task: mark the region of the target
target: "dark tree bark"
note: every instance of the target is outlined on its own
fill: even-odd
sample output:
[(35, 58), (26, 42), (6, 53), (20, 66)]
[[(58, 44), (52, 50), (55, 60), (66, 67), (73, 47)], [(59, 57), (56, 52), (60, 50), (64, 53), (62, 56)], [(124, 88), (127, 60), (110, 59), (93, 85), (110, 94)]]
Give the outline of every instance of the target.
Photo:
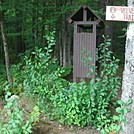
[[(42, 17), (42, 26), (41, 35), (41, 39), (42, 47), (46, 46), (45, 31), (45, 26), (44, 21), (45, 23), (45, 19), (46, 18)], [(44, 14), (45, 14), (45, 13), (44, 12)]]
[[(71, 65), (71, 42), (72, 44), (71, 40), (73, 35), (72, 33), (72, 29), (71, 26), (68, 22), (67, 20), (68, 18), (71, 14), (67, 12), (66, 12), (64, 16), (64, 33), (63, 48), (63, 66), (66, 67), (69, 65)], [(66, 0), (65, 6), (70, 5), (72, 4), (72, 0), (67, 0), (69, 1)]]
[(65, 22), (64, 35), (64, 42), (63, 55), (64, 59), (63, 60), (63, 66), (66, 67), (71, 64), (71, 52), (70, 54), (71, 50), (71, 35), (70, 37), (71, 32), (71, 28), (67, 21), (67, 19), (69, 15), (66, 13), (65, 16), (65, 20), (64, 24)]
[[(113, 47), (113, 22), (111, 21), (106, 21), (105, 24), (106, 25), (105, 28), (105, 36), (108, 36), (111, 40), (111, 45), (109, 49), (112, 51), (113, 49), (112, 45)], [(113, 4), (113, 0), (106, 0), (106, 6), (112, 6)]]
[(61, 47), (62, 43), (61, 45), (61, 39), (60, 41), (62, 34), (62, 15), (58, 13), (62, 12), (61, 11), (62, 4), (62, 0), (56, 0), (56, 12), (58, 12), (56, 26), (56, 38), (55, 53), (56, 57), (60, 65), (61, 64), (62, 64), (60, 59), (61, 55)]
[(16, 34), (17, 32), (16, 41), (16, 54), (18, 55), (20, 53), (25, 51), (25, 46), (23, 42), (22, 33), (21, 35), (22, 30), (21, 23), (20, 17), (21, 19), (21, 12), (19, 11), (15, 11), (17, 12), (16, 15), (16, 25), (15, 23), (16, 27)]
[(37, 42), (38, 38), (38, 0), (34, 0), (36, 1), (33, 1), (33, 3), (32, 7), (33, 5), (32, 10), (33, 8), (32, 12), (33, 10), (32, 15), (32, 25), (33, 39), (33, 43), (35, 44)]
[[(113, 46), (112, 48), (113, 44), (113, 40), (112, 42), (113, 38), (113, 22), (107, 21), (105, 21), (105, 27), (104, 31), (106, 38), (108, 36), (111, 40), (111, 45), (109, 49), (112, 51), (112, 50)], [(103, 9), (105, 11), (106, 10), (106, 6), (112, 6), (114, 1), (115, 0), (99, 0), (99, 7)], [(104, 21), (105, 19), (104, 15), (103, 17), (102, 17)]]
[[(6, 69), (8, 82), (10, 85), (11, 87), (12, 85), (12, 81), (9, 68), (10, 68), (9, 63), (9, 58), (8, 53), (7, 42), (6, 35), (4, 29), (4, 23), (3, 19), (4, 21), (3, 17), (4, 17), (2, 13), (0, 13), (0, 23), (2, 38), (3, 42), (3, 46), (5, 55), (5, 59)], [(0, 0), (0, 4), (2, 1)]]

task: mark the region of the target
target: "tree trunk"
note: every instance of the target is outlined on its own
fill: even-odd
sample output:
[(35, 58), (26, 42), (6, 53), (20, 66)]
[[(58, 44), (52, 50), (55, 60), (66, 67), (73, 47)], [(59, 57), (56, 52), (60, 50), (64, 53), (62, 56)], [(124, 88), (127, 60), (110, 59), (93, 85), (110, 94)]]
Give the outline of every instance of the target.
[[(10, 75), (9, 66), (9, 59), (8, 52), (7, 43), (6, 36), (4, 30), (4, 25), (3, 16), (1, 12), (0, 17), (0, 21), (1, 31), (3, 43), (4, 50), (5, 56), (5, 61), (7, 74), (7, 78), (10, 85), (11, 87), (12, 85), (12, 80)], [(0, 0), (0, 2), (1, 2), (1, 1)]]
[(33, 4), (32, 7), (33, 5), (32, 9), (33, 7), (32, 11), (33, 9), (32, 18), (32, 28), (33, 36), (33, 40), (34, 46), (37, 42), (38, 38), (38, 0), (34, 1), (33, 0)]
[[(61, 57), (60, 53), (61, 47), (61, 42), (60, 41), (62, 33), (62, 15), (57, 14), (59, 15), (57, 15), (56, 30), (56, 39), (55, 52), (56, 50), (55, 54), (57, 55), (55, 55), (58, 61), (59, 65), (61, 65), (60, 57)], [(62, 4), (62, 0), (58, 1), (60, 0), (56, 0), (56, 4), (55, 2), (56, 6), (56, 12), (61, 12)]]
[(17, 32), (16, 41), (16, 54), (17, 56), (20, 52), (21, 53), (25, 51), (25, 46), (24, 46), (21, 32), (22, 32), (21, 22), (20, 18), (22, 15), (20, 11), (15, 11), (17, 12), (16, 15), (16, 21), (17, 19), (15, 26), (16, 24), (16, 34)]
[[(64, 33), (63, 48), (63, 66), (66, 67), (69, 65), (71, 65), (71, 30), (72, 32), (71, 27), (67, 21), (67, 20), (70, 15), (70, 13), (66, 12), (64, 16)], [(71, 5), (72, 3), (72, 1), (66, 1), (65, 5)]]
[(66, 67), (71, 64), (71, 52), (70, 54), (71, 50), (71, 43), (70, 45), (71, 41), (70, 38), (71, 38), (70, 34), (71, 30), (70, 26), (67, 21), (66, 21), (68, 17), (66, 16), (68, 16), (66, 12), (65, 17), (65, 27), (64, 31), (65, 29), (64, 33), (65, 37), (64, 35), (64, 39), (63, 54), (63, 66)]
[[(45, 47), (46, 45), (45, 32), (45, 26), (44, 21), (45, 23), (45, 19), (46, 18), (42, 17), (42, 26), (41, 35), (41, 39), (42, 47)], [(45, 13), (44, 12), (44, 14), (45, 14)]]
[[(106, 21), (105, 24), (105, 36), (108, 36), (111, 40), (111, 44), (109, 48), (112, 52), (113, 50), (113, 22), (111, 21)], [(106, 0), (106, 6), (112, 6), (113, 4), (113, 0)]]
[[(122, 91), (122, 96), (121, 98), (123, 102), (127, 102), (128, 99), (132, 99), (133, 101), (133, 103), (127, 107), (131, 109), (131, 111), (125, 115), (125, 119), (126, 119), (128, 123), (126, 124), (122, 124), (122, 127), (125, 132), (122, 132), (121, 130), (120, 134), (134, 134), (134, 23), (130, 23), (128, 26), (127, 33), (126, 44), (125, 61), (125, 66), (123, 74)], [(128, 6), (133, 6), (134, 3), (133, 0), (128, 0)]]

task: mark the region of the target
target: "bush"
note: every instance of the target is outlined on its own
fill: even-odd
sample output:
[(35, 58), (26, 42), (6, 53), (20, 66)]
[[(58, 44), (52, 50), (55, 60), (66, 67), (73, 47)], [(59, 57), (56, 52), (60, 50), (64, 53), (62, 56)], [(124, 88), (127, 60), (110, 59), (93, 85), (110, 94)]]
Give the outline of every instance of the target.
[[(63, 85), (60, 81), (56, 81), (55, 84), (55, 90), (58, 92), (52, 92), (49, 99), (50, 105), (47, 106), (47, 109), (51, 110), (51, 113), (49, 110), (50, 117), (53, 119), (59, 119), (60, 123), (66, 124), (72, 126), (76, 125), (82, 127), (87, 126), (85, 125), (90, 125), (95, 127), (102, 131), (102, 133), (106, 133), (111, 131), (110, 128), (110, 124), (111, 124), (113, 120), (113, 116), (111, 107), (115, 107), (115, 104), (117, 104), (117, 92), (120, 87), (121, 81), (120, 77), (118, 77), (116, 73), (118, 68), (118, 64), (119, 60), (114, 57), (111, 56), (112, 52), (108, 50), (110, 43), (109, 41), (105, 40), (105, 42), (101, 44), (99, 49), (101, 52), (101, 54), (99, 58), (100, 67), (100, 71), (96, 78), (91, 80), (89, 83), (85, 83), (84, 81), (79, 83), (71, 83), (67, 84), (68, 88), (61, 85)], [(117, 124), (116, 128), (119, 128)], [(90, 70), (94, 70), (96, 69), (92, 69)], [(105, 126), (109, 126), (109, 128), (107, 127)], [(104, 129), (107, 128), (106, 130)]]
[(56, 94), (51, 97), (51, 103), (53, 104), (52, 117), (57, 117), (61, 123), (66, 124), (72, 126), (76, 125), (82, 127), (86, 126), (90, 122), (91, 124), (92, 119), (91, 117), (92, 113), (91, 104), (92, 106), (91, 90), (89, 90), (89, 88), (87, 84), (83, 81), (83, 82), (76, 84), (78, 83), (71, 83), (67, 86), (70, 87), (63, 90), (59, 90), (58, 94), (56, 96)]
[(0, 96), (4, 94), (4, 89), (3, 91), (5, 83), (6, 79), (6, 70), (4, 65), (2, 64), (0, 64)]
[[(117, 92), (120, 87), (120, 81), (121, 83), (120, 77), (117, 76), (116, 72), (118, 68), (118, 62), (120, 61), (111, 56), (112, 52), (111, 53), (108, 49), (110, 42), (106, 40), (105, 39), (105, 43), (100, 44), (100, 48), (101, 54), (99, 58), (100, 67), (100, 71), (96, 78), (91, 80), (89, 83), (85, 83), (84, 81), (79, 83), (70, 83), (59, 78), (56, 72), (52, 74), (56, 74), (52, 77), (56, 79), (52, 80), (52, 78), (50, 79), (53, 81), (48, 81), (49, 76), (46, 78), (48, 82), (44, 82), (51, 85), (47, 90), (43, 90), (45, 100), (47, 100), (44, 107), (45, 113), (49, 113), (48, 116), (52, 119), (58, 119), (61, 123), (66, 124), (72, 126), (76, 125), (82, 127), (86, 126), (88, 124), (92, 126), (94, 126), (100, 130), (104, 130), (105, 126), (110, 125), (112, 121), (112, 116), (113, 118), (112, 111), (114, 109), (111, 109), (112, 105), (114, 107), (117, 102)], [(91, 69), (94, 70), (96, 69)], [(47, 87), (46, 85), (45, 88)]]
[(32, 133), (33, 125), (34, 127), (35, 123), (39, 121), (39, 117), (40, 113), (39, 112), (39, 108), (36, 106), (34, 107), (32, 112), (30, 113), (26, 112), (25, 109), (19, 107), (19, 97), (14, 95), (15, 96), (11, 96), (11, 94), (12, 93), (8, 92), (7, 93), (5, 96), (6, 105), (4, 107), (0, 115), (0, 126), (1, 134), (27, 134)]
[[(106, 38), (104, 41), (104, 43), (100, 44), (99, 50), (100, 52), (99, 60), (100, 66), (99, 74), (97, 74), (95, 79), (91, 79), (90, 82), (86, 82), (82, 81), (79, 83), (71, 83), (61, 77), (68, 74), (69, 70), (64, 68), (57, 65), (56, 59), (52, 58), (51, 54), (52, 48), (55, 43), (53, 35), (49, 35), (51, 36), (47, 36), (48, 43), (48, 47), (42, 48), (38, 48), (36, 47), (34, 52), (32, 52), (32, 57), (26, 56), (25, 57), (23, 62), (17, 65), (16, 64), (12, 70), (14, 92), (10, 88), (11, 93), (17, 92), (20, 88), (19, 92), (24, 90), (24, 93), (37, 98), (38, 102), (37, 102), (40, 107), (46, 116), (54, 120), (58, 120), (62, 123), (72, 126), (76, 126), (85, 127), (86, 125), (90, 125), (95, 127), (99, 129), (104, 134), (113, 130), (119, 131), (118, 125), (114, 125), (118, 122), (114, 121), (111, 106), (116, 108), (117, 104), (117, 92), (120, 87), (120, 81), (121, 83), (120, 77), (118, 77), (116, 73), (118, 68), (118, 64), (119, 60), (111, 56), (112, 52), (108, 50), (110, 43)], [(90, 68), (91, 71), (95, 70), (95, 68)], [(113, 125), (111, 128), (111, 124)], [(117, 106), (120, 107), (120, 105)]]

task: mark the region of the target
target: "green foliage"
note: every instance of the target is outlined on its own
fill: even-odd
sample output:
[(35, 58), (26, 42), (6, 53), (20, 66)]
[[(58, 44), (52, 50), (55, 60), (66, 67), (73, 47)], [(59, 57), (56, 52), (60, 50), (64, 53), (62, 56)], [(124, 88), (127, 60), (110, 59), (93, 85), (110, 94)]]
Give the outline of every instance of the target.
[(35, 105), (32, 112), (31, 111), (30, 117), (29, 117), (34, 125), (38, 122), (39, 122), (40, 112), (39, 107), (36, 105)]
[(48, 36), (46, 36), (48, 43), (48, 47), (38, 49), (36, 46), (34, 53), (33, 51), (32, 53), (34, 57), (30, 58), (26, 56), (25, 57), (25, 66), (23, 67), (24, 71), (23, 72), (25, 77), (23, 83), (24, 88), (25, 92), (33, 92), (34, 94), (38, 94), (38, 95), (43, 97), (44, 96), (48, 98), (50, 98), (51, 92), (55, 92), (53, 91), (54, 89), (55, 81), (60, 78), (65, 71), (63, 68), (63, 67), (58, 66), (58, 65), (55, 58), (52, 58), (51, 53), (53, 51), (52, 48), (55, 43), (54, 39), (52, 35)]
[(28, 134), (32, 133), (32, 129), (35, 123), (39, 121), (39, 117), (40, 113), (39, 114), (39, 109), (36, 105), (33, 109), (32, 113), (30, 113), (30, 114), (25, 111), (25, 109), (19, 107), (19, 97), (14, 95), (15, 96), (11, 96), (11, 94), (12, 93), (8, 92), (7, 93), (5, 96), (6, 105), (4, 107), (1, 113), (0, 118), (0, 126), (1, 134)]
[(60, 119), (59, 120), (60, 122), (68, 125), (72, 126), (76, 125), (82, 127), (86, 126), (91, 120), (91, 112), (92, 114), (91, 107), (91, 103), (90, 105), (91, 99), (91, 92), (85, 82), (83, 80), (83, 82), (76, 84), (78, 83), (70, 83), (68, 84), (68, 88), (63, 89), (63, 87), (58, 85), (57, 89), (59, 87), (60, 87), (59, 92), (51, 97), (51, 102), (53, 105), (53, 110), (51, 114), (52, 118)]
[(5, 83), (6, 79), (6, 70), (4, 65), (2, 64), (0, 64), (0, 96), (4, 94), (4, 89), (3, 91)]
[(118, 90), (120, 87), (120, 85), (121, 81), (119, 76), (117, 76), (117, 70), (119, 66), (118, 67), (119, 60), (114, 58), (114, 55), (112, 58), (112, 52), (108, 50), (108, 48), (110, 45), (110, 40), (107, 40), (105, 37), (104, 39), (104, 43), (101, 43), (99, 47), (100, 55), (98, 58), (100, 66), (99, 73), (99, 77), (96, 78), (95, 87), (95, 108), (93, 113), (95, 113), (94, 118), (95, 118), (94, 123), (98, 129), (103, 131), (105, 127), (109, 124), (111, 124), (112, 118), (111, 106), (115, 103), (116, 103), (116, 99)]
[[(120, 87), (120, 84), (121, 80), (119, 76), (117, 76), (118, 62), (120, 61), (113, 56), (112, 58), (112, 52), (107, 49), (110, 45), (110, 41), (104, 38), (104, 43), (100, 44), (100, 45), (99, 49), (101, 54), (99, 58), (100, 68), (98, 76), (94, 79), (96, 80), (92, 79), (89, 83), (82, 82), (78, 83), (70, 83), (68, 84), (68, 88), (64, 87), (60, 81), (58, 83), (56, 82), (57, 87), (54, 88), (58, 90), (57, 91), (56, 94), (51, 93), (50, 104), (52, 104), (47, 106), (50, 116), (53, 119), (59, 119), (60, 122), (71, 126), (77, 125), (78, 126), (83, 127), (89, 124), (92, 126), (94, 126), (104, 134), (108, 132), (115, 131), (119, 131), (121, 127), (117, 124), (117, 121), (113, 121), (112, 108), (113, 105), (116, 108), (114, 105), (117, 104), (117, 92)], [(118, 114), (120, 115), (118, 116), (124, 116), (124, 112), (123, 115)], [(120, 107), (119, 105), (117, 109), (121, 108)], [(96, 69), (91, 69), (94, 70)]]
[(10, 67), (10, 71), (12, 78), (13, 85), (7, 88), (6, 89), (7, 85), (6, 87), (7, 83), (6, 83), (4, 88), (2, 89), (5, 89), (5, 92), (11, 92), (13, 94), (19, 94), (23, 92), (24, 91), (23, 86), (24, 76), (23, 75), (23, 71), (21, 71), (22, 67), (22, 63), (18, 63), (18, 64), (15, 65), (15, 64)]
[(117, 101), (117, 105), (118, 105), (116, 109), (116, 111), (117, 115), (113, 115), (111, 120), (110, 124), (105, 125), (105, 126), (101, 131), (102, 134), (106, 134), (112, 132), (110, 133), (115, 133), (113, 134), (120, 132), (118, 131), (123, 131), (120, 125), (123, 123), (123, 124), (127, 124), (127, 122), (125, 118), (125, 116), (129, 111), (130, 113), (130, 109), (128, 107), (132, 102), (132, 101), (130, 98), (125, 104), (123, 101), (119, 100)]
[[(110, 45), (110, 41), (104, 38), (104, 43), (100, 44), (99, 50), (101, 55), (98, 57), (100, 65), (99, 72), (96, 77), (88, 82), (82, 81), (79, 83), (72, 83), (62, 78), (64, 76), (70, 72), (71, 68), (64, 69), (63, 67), (58, 66), (55, 58), (52, 58), (52, 53), (53, 49), (52, 48), (55, 43), (54, 37), (54, 33), (49, 33), (51, 34), (46, 36), (48, 43), (48, 47), (40, 48), (36, 47), (31, 56), (25, 56), (24, 61), (21, 63), (12, 67), (13, 84), (14, 90), (18, 90), (18, 88), (23, 89), (25, 94), (32, 96), (37, 98), (39, 107), (41, 108), (43, 113), (51, 119), (54, 120), (59, 120), (59, 122), (68, 125), (72, 127), (75, 126), (84, 127), (87, 125), (93, 126), (100, 130), (102, 134), (105, 134), (109, 132), (117, 132), (122, 128), (118, 124), (118, 122), (124, 122), (124, 114), (129, 111), (127, 109), (121, 110), (121, 106), (117, 100), (117, 92), (120, 87), (120, 83), (121, 79), (117, 76), (117, 72), (119, 60), (112, 56), (112, 52), (107, 49)], [(38, 107), (34, 107), (33, 112), (29, 116), (31, 120), (29, 120), (33, 123), (39, 120), (39, 111)], [(118, 114), (117, 116), (113, 115), (112, 110), (116, 109)], [(90, 70), (93, 74), (95, 70), (93, 66)], [(86, 60), (90, 60), (92, 63), (92, 59), (88, 56)], [(26, 129), (28, 128), (22, 127)], [(15, 91), (11, 92), (14, 93)]]
[[(120, 87), (120, 79), (117, 75), (118, 63), (120, 61), (111, 56), (112, 52), (108, 50), (108, 48), (110, 44), (110, 42), (105, 39), (104, 43), (101, 44), (99, 49), (101, 52), (101, 54), (99, 58), (100, 68), (100, 72), (96, 78), (91, 80), (89, 83), (85, 83), (84, 81), (79, 83), (69, 83), (66, 81), (60, 78), (62, 72), (55, 70), (53, 72), (53, 78), (49, 72), (49, 76), (45, 77), (44, 81), (47, 85), (41, 84), (40, 82), (40, 85), (41, 89), (35, 90), (37, 91), (33, 93), (36, 93), (41, 98), (42, 102), (40, 100), (40, 103), (42, 106), (44, 110), (46, 115), (47, 115), (52, 119), (58, 119), (61, 123), (66, 124), (72, 126), (76, 125), (82, 127), (87, 126), (85, 125), (89, 124), (94, 126), (103, 132), (101, 133), (106, 132), (106, 128), (109, 129), (105, 126), (109, 126), (112, 122), (112, 112), (111, 106), (118, 102), (116, 102), (117, 96), (117, 92)], [(42, 104), (46, 102), (45, 105)], [(38, 86), (36, 86), (36, 89), (37, 89)], [(45, 80), (46, 78), (47, 80), (46, 82)], [(94, 70), (96, 69), (91, 69)], [(49, 77), (49, 82), (48, 80)]]

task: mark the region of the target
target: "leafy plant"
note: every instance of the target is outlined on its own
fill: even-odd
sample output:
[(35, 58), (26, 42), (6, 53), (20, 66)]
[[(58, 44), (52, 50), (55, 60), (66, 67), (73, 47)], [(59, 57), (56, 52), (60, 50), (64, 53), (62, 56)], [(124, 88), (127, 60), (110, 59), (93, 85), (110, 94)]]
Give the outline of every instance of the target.
[[(37, 98), (38, 102), (39, 107), (34, 107), (33, 112), (27, 118), (26, 124), (22, 128), (27, 131), (27, 126), (33, 124), (39, 120), (39, 108), (40, 107), (45, 115), (54, 120), (59, 120), (59, 122), (68, 125), (72, 127), (75, 126), (83, 127), (87, 125), (94, 126), (104, 134), (111, 132), (115, 132), (119, 131), (120, 127), (117, 123), (125, 120), (120, 118), (127, 112), (119, 113), (121, 106), (122, 105), (118, 105), (117, 96), (117, 92), (120, 87), (121, 78), (117, 76), (117, 72), (119, 60), (112, 56), (112, 52), (107, 49), (110, 45), (110, 41), (104, 38), (104, 43), (101, 43), (99, 48), (100, 56), (98, 57), (100, 66), (99, 72), (94, 79), (92, 79), (88, 82), (82, 81), (78, 83), (72, 83), (62, 78), (70, 72), (71, 67), (65, 68), (58, 66), (56, 59), (52, 57), (52, 53), (53, 49), (52, 49), (55, 43), (54, 38), (54, 33), (46, 36), (48, 43), (48, 47), (40, 48), (36, 47), (34, 52), (32, 52), (32, 56), (25, 56), (24, 61), (16, 66), (15, 64), (15, 69), (12, 68), (13, 84), (13, 88), (16, 90), (20, 89), (20, 91), (24, 91), (24, 93)], [(112, 106), (117, 110), (118, 116), (113, 115), (112, 110)], [(92, 68), (90, 68), (91, 73), (89, 74), (95, 73), (96, 68), (92, 64)], [(82, 58), (83, 61), (89, 60), (92, 63), (92, 59), (88, 56), (87, 59)], [(12, 91), (12, 93), (16, 93), (11, 89), (6, 91)]]
[(111, 133), (115, 134), (119, 132), (119, 131), (123, 131), (122, 127), (121, 126), (122, 122), (123, 124), (127, 124), (127, 122), (125, 118), (125, 116), (129, 111), (130, 113), (130, 109), (128, 107), (132, 102), (132, 101), (130, 98), (125, 104), (123, 101), (119, 100), (117, 101), (118, 107), (117, 106), (116, 111), (117, 115), (113, 115), (112, 119), (111, 120), (110, 124), (105, 125), (105, 126), (101, 131), (102, 134), (110, 133), (111, 134)]
[(38, 121), (39, 123), (40, 114), (40, 110), (38, 106), (36, 104), (35, 107), (34, 107), (32, 112), (31, 112), (29, 116), (30, 116), (30, 119), (34, 126)]
[(51, 97), (51, 91), (52, 93), (54, 89), (53, 88), (55, 81), (60, 78), (65, 71), (63, 67), (58, 66), (58, 65), (55, 58), (52, 58), (51, 53), (53, 51), (52, 47), (56, 44), (55, 43), (53, 36), (51, 34), (50, 38), (49, 36), (46, 36), (47, 39), (49, 44), (48, 43), (48, 47), (38, 49), (37, 47), (36, 47), (34, 52), (31, 53), (35, 56), (33, 58), (25, 57), (25, 66), (23, 67), (24, 71), (23, 70), (23, 75), (26, 76), (24, 81), (23, 84), (25, 92), (31, 92), (35, 94), (38, 94), (41, 98), (42, 96), (41, 100), (44, 97), (46, 100)]
[[(99, 50), (101, 54), (99, 58), (100, 68), (99, 73), (96, 78), (87, 83), (83, 81), (79, 83), (71, 83), (61, 78), (65, 71), (62, 67), (57, 67), (55, 59), (51, 59), (51, 45), (54, 45), (50, 41), (54, 39), (49, 38), (50, 47), (48, 44), (48, 48), (44, 49), (49, 53), (44, 54), (43, 49), (38, 49), (32, 54), (36, 54), (35, 55), (34, 59), (26, 59), (25, 74), (26, 78), (24, 81), (24, 85), (25, 91), (29, 91), (35, 95), (37, 95), (39, 99), (39, 105), (43, 108), (45, 115), (48, 115), (52, 119), (58, 119), (62, 123), (72, 126), (76, 125), (82, 127), (83, 127), (89, 124), (103, 131), (106, 126), (108, 126), (112, 123), (112, 119), (111, 104), (116, 103), (117, 97), (117, 91), (120, 87), (120, 77), (117, 76), (116, 72), (118, 68), (118, 62), (120, 61), (111, 56), (112, 52), (108, 50), (110, 43), (106, 38), (104, 41), (104, 43), (100, 44)], [(95, 70), (93, 65), (93, 69), (89, 69), (93, 72)], [(87, 60), (92, 60), (88, 56)]]
[(0, 96), (4, 94), (4, 89), (3, 91), (4, 87), (4, 86), (6, 82), (6, 72), (5, 65), (1, 64), (0, 65)]
[[(114, 55), (112, 58), (112, 52), (108, 50), (109, 45), (110, 47), (110, 43), (111, 42), (106, 39), (105, 38), (104, 43), (100, 44), (100, 45), (99, 49), (101, 54), (99, 58), (100, 68), (100, 70), (98, 75), (99, 76), (94, 79), (96, 80), (92, 79), (89, 83), (82, 82), (78, 83), (70, 83), (68, 84), (68, 88), (63, 87), (60, 82), (57, 84), (58, 83), (54, 83), (58, 85), (55, 89), (60, 89), (56, 93), (58, 94), (51, 94), (51, 108), (54, 108), (50, 116), (54, 119), (59, 119), (61, 123), (67, 124), (71, 126), (77, 125), (83, 127), (87, 125), (88, 124), (95, 126), (97, 129), (102, 131), (102, 133), (107, 132), (105, 128), (107, 128), (107, 126), (110, 126), (113, 121), (113, 118), (111, 106), (115, 104), (117, 104), (117, 92), (120, 87), (120, 84), (121, 80), (119, 76), (117, 76), (117, 70), (119, 66), (118, 65), (119, 60), (114, 58)], [(114, 122), (115, 124), (118, 122)], [(94, 70), (95, 72), (95, 69), (91, 69)], [(120, 107), (119, 105), (118, 108)]]
[[(13, 99), (9, 98), (12, 95), (10, 94), (12, 93), (8, 92), (5, 97), (7, 103), (4, 107), (3, 112), (2, 110), (2, 114), (4, 118), (1, 119), (1, 125), (0, 123), (1, 133), (6, 134), (10, 133), (11, 134), (18, 134), (18, 133), (20, 134), (24, 132), (25, 133), (30, 133), (32, 132), (31, 129), (32, 128), (31, 125), (27, 119), (27, 123), (26, 124), (22, 121), (24, 121), (23, 112), (19, 110), (19, 108), (17, 106), (17, 100), (15, 99), (11, 100)], [(25, 129), (24, 128), (23, 130), (24, 126), (26, 126)]]
[(8, 93), (5, 96), (6, 104), (3, 109), (0, 117), (0, 126), (1, 134), (28, 134), (32, 133), (32, 129), (35, 123), (35, 122), (39, 121), (39, 110), (37, 106), (35, 106), (31, 114), (27, 113), (24, 108), (19, 108), (19, 104), (18, 99), (19, 101), (19, 97), (14, 95), (12, 97), (10, 92), (6, 92)]
[(68, 88), (64, 88), (64, 87), (58, 84), (57, 85), (58, 87), (56, 88), (60, 87), (60, 88), (56, 94), (51, 97), (51, 103), (53, 104), (53, 108), (51, 118), (58, 119), (61, 123), (66, 124), (72, 126), (76, 125), (82, 127), (83, 127), (89, 123), (90, 120), (91, 122), (91, 115), (90, 117), (91, 112), (90, 97), (90, 91), (86, 83), (83, 80), (83, 82), (76, 84), (78, 83), (70, 83), (68, 84)]
[[(59, 78), (54, 81), (50, 92), (49, 93), (49, 98), (47, 98), (46, 113), (49, 113), (49, 117), (52, 119), (59, 119), (60, 122), (71, 126), (77, 125), (78, 126), (83, 127), (89, 124), (94, 126), (103, 132), (103, 130), (112, 123), (112, 118), (113, 118), (111, 106), (115, 104), (117, 104), (117, 92), (120, 87), (120, 77), (117, 76), (116, 72), (118, 68), (118, 62), (120, 61), (111, 56), (112, 52), (108, 50), (108, 48), (110, 44), (110, 42), (105, 39), (104, 43), (100, 44), (100, 48), (99, 49), (101, 53), (101, 54), (99, 58), (100, 68), (100, 72), (96, 78), (91, 80), (88, 84), (83, 81), (79, 83), (68, 83), (64, 81), (62, 81)], [(91, 69), (94, 70), (95, 72), (95, 69)]]

